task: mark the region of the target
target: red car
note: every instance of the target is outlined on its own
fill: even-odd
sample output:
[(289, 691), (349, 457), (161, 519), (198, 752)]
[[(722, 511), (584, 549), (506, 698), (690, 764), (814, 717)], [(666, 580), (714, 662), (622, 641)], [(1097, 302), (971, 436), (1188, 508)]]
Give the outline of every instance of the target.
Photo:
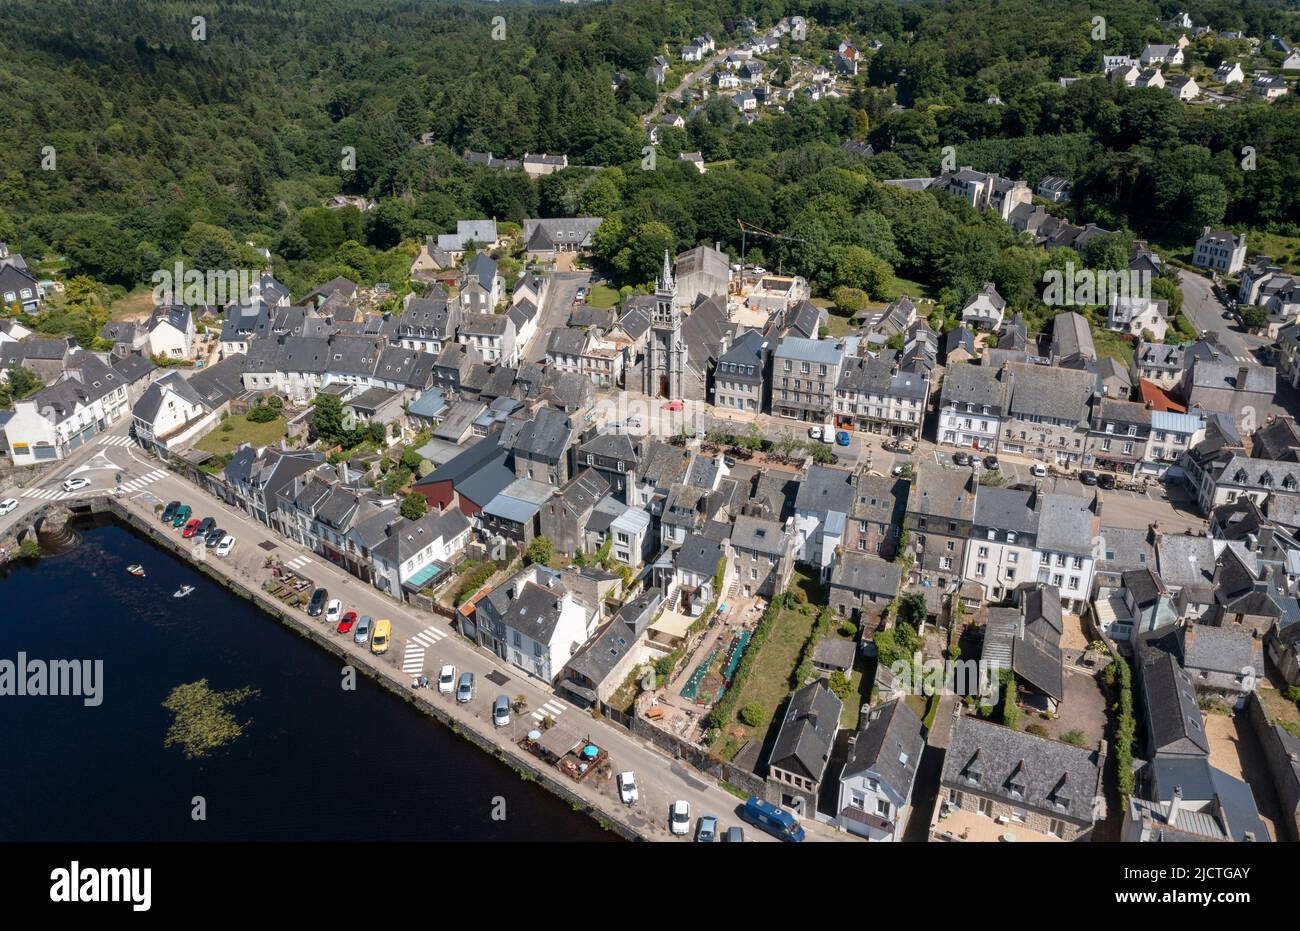
[(195, 518), (186, 523), (183, 530), (182, 535), (185, 538), (192, 538), (195, 534), (198, 528), (201, 523), (200, 519)]
[(675, 412), (679, 412), (685, 409), (682, 401), (678, 400), (673, 400), (662, 405), (663, 409)]
[(350, 632), (357, 620), (357, 613), (350, 611), (343, 615), (337, 627), (337, 632), (342, 633), (346, 633)]

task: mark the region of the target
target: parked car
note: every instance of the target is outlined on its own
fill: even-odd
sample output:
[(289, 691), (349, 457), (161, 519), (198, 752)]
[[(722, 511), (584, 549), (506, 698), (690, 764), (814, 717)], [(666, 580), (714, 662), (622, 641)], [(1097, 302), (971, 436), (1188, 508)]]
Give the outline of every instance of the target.
[(360, 618), (355, 628), (353, 638), (355, 644), (365, 644), (368, 642), (372, 628), (372, 618), (367, 615)]
[(172, 521), (177, 511), (181, 506), (181, 502), (177, 501), (170, 501), (163, 510), (160, 518), (163, 523), (168, 523)]
[(192, 519), (187, 522), (182, 531), (183, 538), (193, 538), (197, 532), (201, 522), (199, 519)]
[(968, 466), (972, 464), (972, 457), (970, 454), (963, 452), (955, 452), (952, 456), (952, 460), (955, 465), (962, 466)]
[(904, 475), (907, 467), (905, 464), (899, 464), (893, 466), (891, 470), (891, 475), (898, 477)]
[(370, 639), (371, 653), (378, 655), (386, 653), (390, 646), (391, 632), (391, 622), (385, 618), (375, 622)]
[(740, 809), (739, 813), (742, 819), (766, 831), (783, 840), (794, 842), (803, 842), (805, 835), (804, 831), (792, 814), (777, 806), (756, 796), (750, 796)]
[(822, 436), (822, 428), (819, 426), (815, 426), (808, 429), (807, 434), (810, 439), (821, 440)]
[(851, 435), (846, 431), (838, 431), (835, 438), (838, 446), (845, 447), (849, 446), (851, 442)]
[(672, 835), (685, 836), (689, 834), (691, 821), (689, 803), (683, 800), (677, 800), (671, 804), (669, 816), (669, 825)]
[(207, 534), (215, 527), (215, 519), (211, 517), (205, 517), (200, 521), (195, 535), (206, 539)]
[(73, 492), (88, 487), (92, 484), (90, 480), (82, 477), (68, 479), (64, 481), (62, 487), (65, 492)]
[(340, 633), (346, 633), (350, 632), (357, 621), (357, 613), (350, 611), (343, 615), (338, 624), (336, 630)]
[(996, 457), (997, 456), (990, 455), (983, 458), (983, 464), (986, 470), (996, 471), (1000, 469), (1000, 464)]
[(338, 623), (343, 613), (343, 608), (341, 600), (337, 599), (332, 599), (327, 603), (324, 614), (324, 619), (326, 623)]
[(626, 805), (631, 805), (637, 803), (639, 796), (633, 771), (626, 771), (618, 774), (616, 778), (620, 800)]
[(1031, 468), (1031, 474), (1035, 477), (1042, 478), (1047, 476), (1047, 467), (1041, 463), (1036, 463)]
[(680, 412), (684, 410), (684, 403), (679, 400), (672, 400), (661, 405), (662, 409), (674, 412)]
[(631, 429), (637, 429), (641, 428), (643, 422), (641, 417), (637, 416), (632, 416), (627, 418), (626, 423), (627, 427)]
[(233, 535), (226, 534), (216, 548), (215, 553), (219, 557), (225, 557), (230, 553), (236, 543), (236, 539)]
[(326, 589), (322, 588), (316, 588), (313, 592), (307, 608), (307, 614), (311, 617), (318, 617), (324, 612), (326, 604), (328, 600), (328, 593)]
[(1079, 474), (1079, 478), (1082, 483), (1087, 486), (1096, 486), (1098, 483), (1098, 476), (1093, 471), (1084, 471)]
[(709, 843), (717, 841), (717, 818), (708, 814), (700, 818), (697, 827), (695, 837), (695, 842), (700, 843)]
[(736, 460), (729, 456), (724, 456), (723, 461), (725, 466), (730, 469), (736, 467)]
[(1098, 485), (1104, 489), (1115, 489), (1117, 482), (1116, 478), (1114, 475), (1107, 473), (1101, 473), (1098, 477)]
[(204, 543), (207, 548), (212, 549), (219, 545), (221, 541), (226, 535), (224, 529), (217, 527), (213, 527), (204, 535)]
[(733, 826), (728, 828), (724, 836), (724, 841), (729, 843), (744, 842), (744, 835), (743, 828), (737, 826)]
[(459, 703), (468, 703), (473, 699), (474, 689), (474, 674), (471, 672), (464, 672), (460, 677), (456, 693), (456, 701)]
[(440, 693), (445, 694), (451, 694), (454, 688), (456, 677), (456, 668), (452, 665), (448, 664), (441, 667), (437, 681), (437, 688)]
[(506, 695), (498, 695), (495, 699), (493, 705), (493, 720), (494, 726), (501, 727), (508, 726), (511, 721), (510, 701)]
[(0, 503), (0, 515), (7, 515), (17, 509), (18, 505), (18, 501), (13, 498), (8, 498), (1, 502)]
[(187, 505), (181, 505), (174, 513), (172, 520), (172, 524), (173, 528), (179, 528), (183, 526), (190, 520), (191, 508)]

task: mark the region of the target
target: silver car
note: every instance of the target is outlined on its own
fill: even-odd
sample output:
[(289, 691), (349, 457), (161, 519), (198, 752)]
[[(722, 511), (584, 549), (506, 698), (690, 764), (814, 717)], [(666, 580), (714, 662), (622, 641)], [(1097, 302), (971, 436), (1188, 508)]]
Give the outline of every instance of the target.
[(500, 727), (508, 726), (511, 721), (511, 713), (509, 700), (506, 695), (498, 695), (494, 701), (493, 708), (493, 722), (495, 726)]
[(468, 703), (473, 699), (474, 689), (474, 674), (470, 672), (466, 672), (461, 675), (456, 694), (456, 699), (458, 703)]
[(357, 644), (363, 644), (368, 643), (373, 623), (371, 616), (365, 615), (358, 620), (354, 633), (354, 642)]

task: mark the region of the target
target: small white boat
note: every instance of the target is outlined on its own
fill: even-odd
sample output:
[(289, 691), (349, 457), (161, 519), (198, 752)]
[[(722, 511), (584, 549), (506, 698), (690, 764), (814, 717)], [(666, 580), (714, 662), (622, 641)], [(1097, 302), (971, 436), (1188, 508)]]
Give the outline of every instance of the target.
[(127, 571), (134, 576), (142, 577), (146, 574), (144, 568), (138, 564), (134, 564), (127, 567)]
[(182, 585), (173, 595), (173, 597), (179, 599), (188, 596), (194, 590), (194, 586), (190, 585)]

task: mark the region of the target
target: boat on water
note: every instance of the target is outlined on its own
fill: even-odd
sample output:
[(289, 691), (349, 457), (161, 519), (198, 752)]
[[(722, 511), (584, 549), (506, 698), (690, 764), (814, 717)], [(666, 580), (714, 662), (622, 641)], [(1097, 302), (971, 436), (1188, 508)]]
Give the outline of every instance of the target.
[(194, 586), (190, 585), (182, 585), (173, 595), (173, 597), (179, 599), (188, 596), (194, 590)]
[(141, 577), (145, 576), (145, 571), (142, 565), (134, 564), (127, 567), (127, 571), (131, 574), (135, 576)]

